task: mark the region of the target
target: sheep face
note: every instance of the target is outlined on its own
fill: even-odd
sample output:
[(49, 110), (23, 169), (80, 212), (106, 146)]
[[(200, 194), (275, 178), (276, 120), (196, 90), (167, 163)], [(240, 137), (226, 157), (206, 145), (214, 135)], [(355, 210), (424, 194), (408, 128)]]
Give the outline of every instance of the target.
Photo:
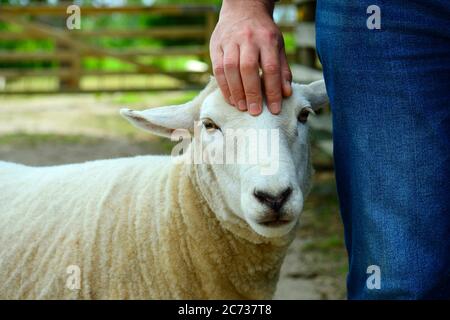
[(314, 82), (308, 86), (293, 84), (293, 95), (283, 101), (282, 112), (278, 115), (272, 115), (264, 104), (263, 113), (256, 117), (240, 111), (226, 103), (213, 80), (194, 101), (183, 105), (151, 109), (140, 112), (123, 109), (121, 113), (134, 124), (163, 136), (173, 136), (177, 139), (189, 130), (191, 139), (182, 158), (197, 166), (200, 179), (205, 179), (201, 188), (203, 194), (215, 213), (225, 220), (238, 223), (244, 221), (257, 233), (263, 236), (273, 238), (285, 236), (295, 227), (302, 209), (305, 197), (309, 191), (312, 173), (308, 135), (307, 116), (328, 102), (323, 81)]

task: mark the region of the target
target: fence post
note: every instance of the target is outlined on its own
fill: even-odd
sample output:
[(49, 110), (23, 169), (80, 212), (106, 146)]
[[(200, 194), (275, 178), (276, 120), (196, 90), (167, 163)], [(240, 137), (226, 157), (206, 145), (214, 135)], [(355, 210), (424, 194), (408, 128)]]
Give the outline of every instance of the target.
[(79, 52), (74, 51), (71, 60), (71, 72), (70, 85), (72, 90), (79, 91), (80, 89), (80, 82), (82, 69), (81, 60), (81, 53)]
[(79, 91), (80, 87), (81, 63), (80, 54), (75, 48), (71, 48), (66, 44), (58, 41), (56, 46), (58, 51), (66, 52), (70, 54), (70, 61), (60, 61), (59, 65), (59, 69), (70, 69), (70, 76), (68, 77), (62, 72), (60, 73), (59, 80), (59, 86), (61, 90)]
[(315, 67), (316, 63), (315, 36), (315, 31), (314, 27), (316, 4), (316, 0), (296, 0), (297, 10), (297, 17), (298, 25), (296, 29), (296, 41), (297, 45), (296, 50), (296, 58), (295, 56), (297, 62), (310, 67)]

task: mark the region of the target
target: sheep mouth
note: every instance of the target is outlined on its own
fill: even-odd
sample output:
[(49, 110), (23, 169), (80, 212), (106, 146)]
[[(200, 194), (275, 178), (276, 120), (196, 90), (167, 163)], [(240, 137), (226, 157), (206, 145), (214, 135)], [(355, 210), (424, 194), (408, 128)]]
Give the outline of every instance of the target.
[(261, 225), (268, 227), (276, 227), (285, 225), (290, 223), (292, 221), (290, 220), (274, 220), (270, 221), (260, 222)]

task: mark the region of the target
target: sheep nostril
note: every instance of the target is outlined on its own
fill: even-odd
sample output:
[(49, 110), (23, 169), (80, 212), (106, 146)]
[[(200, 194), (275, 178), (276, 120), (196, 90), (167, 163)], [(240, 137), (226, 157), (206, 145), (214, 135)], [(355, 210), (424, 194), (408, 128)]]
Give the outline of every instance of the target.
[(292, 188), (290, 187), (286, 188), (281, 194), (280, 197), (284, 203), (287, 199), (288, 199), (292, 192)]
[(277, 211), (282, 207), (292, 193), (292, 189), (293, 188), (289, 187), (285, 189), (282, 192), (277, 195), (274, 195), (264, 191), (259, 190), (255, 190), (254, 193), (255, 198), (261, 203), (262, 203), (268, 206), (274, 210)]

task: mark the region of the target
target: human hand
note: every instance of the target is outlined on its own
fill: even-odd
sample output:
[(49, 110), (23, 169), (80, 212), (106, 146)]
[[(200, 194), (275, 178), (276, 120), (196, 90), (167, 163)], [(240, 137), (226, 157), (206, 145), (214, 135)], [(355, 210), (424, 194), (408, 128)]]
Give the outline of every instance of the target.
[[(287, 61), (282, 34), (272, 19), (273, 7), (273, 0), (224, 0), (221, 10), (219, 20), (211, 37), (210, 46), (211, 57), (215, 78), (227, 102), (235, 106), (242, 111), (248, 110), (251, 115), (259, 115), (262, 110), (262, 87), (264, 90), (268, 107), (273, 114), (278, 114), (281, 110), (282, 97), (292, 95), (291, 85), (292, 75)], [(262, 84), (259, 72), (262, 68)]]

